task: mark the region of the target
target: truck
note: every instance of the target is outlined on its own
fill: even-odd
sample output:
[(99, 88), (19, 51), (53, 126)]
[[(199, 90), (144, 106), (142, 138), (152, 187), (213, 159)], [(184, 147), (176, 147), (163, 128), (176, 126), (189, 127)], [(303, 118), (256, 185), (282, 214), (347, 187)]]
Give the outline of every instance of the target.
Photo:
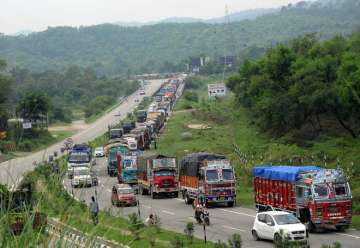
[(147, 115), (147, 111), (145, 110), (138, 110), (136, 113), (137, 121), (138, 123), (142, 123), (146, 121)]
[(111, 140), (118, 139), (122, 137), (124, 132), (122, 128), (114, 128), (109, 126), (108, 129), (108, 139)]
[(326, 169), (316, 166), (257, 166), (253, 168), (255, 200), (256, 206), (259, 211), (270, 210), (282, 210), (291, 212), (298, 217), (300, 221), (308, 225), (309, 231), (317, 231), (335, 227), (339, 231), (346, 229), (350, 226), (352, 217), (352, 197), (350, 187), (345, 175), (341, 169)]
[(107, 172), (109, 176), (119, 176), (118, 173), (118, 164), (117, 157), (118, 153), (121, 157), (129, 156), (132, 156), (133, 154), (132, 153), (126, 144), (120, 143), (113, 143), (115, 144), (111, 144), (105, 148), (108, 152), (107, 153)]
[(159, 195), (172, 196), (177, 198), (179, 193), (178, 174), (177, 166), (176, 162), (176, 158), (155, 154), (151, 154), (147, 155), (139, 156), (137, 160), (138, 171), (137, 172), (139, 193), (143, 195), (150, 194), (153, 200)]
[(156, 124), (156, 128), (157, 132), (163, 127), (165, 120), (165, 114), (162, 112), (149, 112), (147, 116), (147, 121), (154, 121)]
[(73, 172), (74, 168), (79, 167), (86, 167), (90, 169), (91, 169), (92, 165), (95, 165), (96, 161), (92, 159), (92, 151), (91, 147), (85, 144), (75, 144), (69, 154), (69, 155), (67, 159), (68, 174), (68, 178), (72, 179), (73, 175)]
[(135, 126), (135, 122), (128, 122), (124, 123), (122, 127), (123, 129), (123, 134), (131, 133), (130, 132), (131, 130), (135, 128), (136, 124)]
[(204, 202), (202, 202), (205, 206), (212, 204), (225, 204), (230, 207), (232, 207), (236, 200), (236, 181), (234, 169), (224, 155), (204, 152), (194, 153), (186, 155), (180, 162), (180, 187), (185, 204), (192, 204), (197, 199), (201, 197)]
[(133, 187), (135, 187), (137, 184), (137, 156), (125, 156), (121, 157), (121, 164), (120, 175), (118, 175), (118, 179), (119, 183), (126, 183)]

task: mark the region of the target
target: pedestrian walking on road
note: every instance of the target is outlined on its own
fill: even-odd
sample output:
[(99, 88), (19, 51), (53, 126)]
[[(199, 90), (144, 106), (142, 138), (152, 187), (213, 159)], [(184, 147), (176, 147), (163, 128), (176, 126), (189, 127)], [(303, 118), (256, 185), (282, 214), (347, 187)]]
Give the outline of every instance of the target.
[(95, 197), (93, 196), (92, 195), (91, 200), (92, 200), (89, 206), (90, 210), (90, 212), (94, 225), (97, 225), (98, 223), (98, 216), (99, 208), (98, 204), (95, 200)]

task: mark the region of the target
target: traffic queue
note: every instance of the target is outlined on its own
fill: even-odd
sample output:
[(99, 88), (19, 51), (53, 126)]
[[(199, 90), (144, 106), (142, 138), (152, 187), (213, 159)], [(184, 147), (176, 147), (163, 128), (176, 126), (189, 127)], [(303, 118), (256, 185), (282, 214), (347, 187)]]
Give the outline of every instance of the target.
[[(173, 197), (177, 198), (180, 194), (186, 204), (192, 205), (195, 212), (195, 218), (198, 223), (211, 224), (207, 207), (211, 205), (233, 207), (236, 201), (236, 180), (235, 171), (229, 160), (224, 155), (205, 152), (194, 153), (188, 154), (178, 161), (176, 157), (166, 156), (156, 153), (156, 142), (183, 88), (183, 78), (176, 78), (168, 81), (154, 96), (154, 100), (149, 106), (147, 110), (137, 110), (136, 115), (136, 122), (126, 122), (121, 125), (108, 127), (108, 142), (104, 147), (95, 149), (94, 156), (105, 156), (107, 161), (107, 172), (109, 176), (117, 178), (117, 182), (111, 189), (111, 201), (114, 206), (134, 206), (138, 204), (135, 194), (148, 195), (153, 199), (165, 197)], [(340, 231), (349, 228), (351, 223), (352, 209), (351, 191), (344, 173), (339, 169), (324, 169), (317, 166), (262, 166), (254, 166), (252, 173), (254, 181), (255, 204), (257, 208), (257, 213), (251, 232), (254, 239), (284, 240), (298, 242), (309, 248), (309, 232), (335, 228)], [(93, 163), (91, 148), (84, 145), (75, 145), (69, 154), (68, 161), (68, 173), (74, 187), (82, 185), (97, 185), (97, 178), (90, 172)], [(145, 152), (153, 143), (154, 150)]]

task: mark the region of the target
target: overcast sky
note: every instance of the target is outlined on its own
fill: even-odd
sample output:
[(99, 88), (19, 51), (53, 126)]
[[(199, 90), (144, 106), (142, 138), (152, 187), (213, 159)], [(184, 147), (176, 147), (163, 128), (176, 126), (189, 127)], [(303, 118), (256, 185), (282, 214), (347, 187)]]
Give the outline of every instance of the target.
[(140, 22), (155, 21), (169, 17), (186, 17), (207, 18), (223, 16), (225, 13), (225, 6), (227, 5), (230, 13), (248, 9), (276, 7), (296, 2), (300, 0), (0, 0), (0, 33), (10, 34), (25, 30), (41, 31), (45, 29), (49, 26), (72, 26), (89, 25), (113, 22)]

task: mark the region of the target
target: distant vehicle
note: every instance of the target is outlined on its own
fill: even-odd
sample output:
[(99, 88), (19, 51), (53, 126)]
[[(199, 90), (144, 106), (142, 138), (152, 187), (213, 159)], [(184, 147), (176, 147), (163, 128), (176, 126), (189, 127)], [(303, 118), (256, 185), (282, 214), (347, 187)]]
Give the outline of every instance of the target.
[(263, 239), (278, 241), (281, 240), (287, 240), (291, 242), (296, 242), (300, 243), (304, 247), (310, 247), (308, 239), (308, 232), (305, 225), (300, 222), (293, 214), (283, 211), (270, 211), (266, 212), (262, 212), (257, 214), (253, 225), (252, 232), (253, 239), (256, 241)]
[(97, 157), (103, 157), (105, 156), (105, 152), (103, 147), (97, 147), (94, 152), (94, 156)]
[(142, 123), (146, 121), (147, 115), (147, 111), (145, 110), (138, 110), (136, 113), (137, 121), (138, 123)]
[(253, 168), (255, 200), (256, 206), (259, 211), (276, 210), (290, 211), (298, 217), (302, 223), (307, 223), (309, 231), (319, 231), (336, 228), (339, 232), (350, 227), (352, 216), (352, 197), (350, 187), (345, 174), (341, 169), (324, 169), (317, 166), (257, 166)]
[(136, 206), (137, 204), (136, 195), (135, 197), (134, 190), (127, 184), (117, 184), (112, 187), (111, 201), (112, 205), (121, 206)]
[(176, 198), (178, 197), (179, 188), (178, 185), (178, 175), (176, 162), (176, 158), (153, 154), (148, 154), (150, 155), (139, 156), (137, 164), (138, 168), (138, 184), (139, 192), (144, 195), (149, 193), (153, 199), (160, 195), (172, 196)]
[(98, 185), (98, 180), (96, 175), (87, 167), (78, 167), (73, 169), (73, 177), (71, 181), (71, 185), (74, 187), (84, 186), (88, 186), (89, 187)]
[(147, 93), (143, 90), (140, 90), (139, 95), (145, 95)]
[(236, 180), (234, 170), (230, 163), (224, 155), (208, 153), (203, 152), (201, 153), (197, 153), (189, 154), (182, 159), (180, 163), (180, 183), (182, 194), (186, 204), (191, 204), (202, 195), (205, 202), (204, 205), (215, 204), (225, 204), (230, 207), (234, 205), (236, 198)]
[(137, 98), (133, 101), (137, 103), (141, 101)]
[(124, 133), (124, 130), (121, 128), (108, 126), (108, 136), (109, 140), (118, 139), (122, 137)]
[(112, 146), (108, 148), (107, 167), (107, 172), (109, 176), (118, 176), (118, 165), (117, 156), (118, 154), (122, 157), (120, 158), (127, 156), (131, 156), (132, 154), (129, 149), (127, 144), (119, 143), (115, 143), (110, 145)]

